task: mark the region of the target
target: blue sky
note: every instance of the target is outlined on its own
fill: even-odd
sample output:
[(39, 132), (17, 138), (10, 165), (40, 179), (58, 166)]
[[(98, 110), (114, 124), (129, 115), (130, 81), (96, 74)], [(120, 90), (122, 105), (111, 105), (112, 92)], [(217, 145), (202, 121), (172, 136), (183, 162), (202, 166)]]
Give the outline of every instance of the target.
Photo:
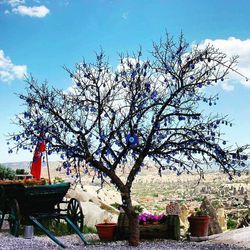
[[(152, 41), (157, 41), (164, 35), (166, 30), (176, 38), (182, 30), (188, 43), (198, 43), (203, 44), (209, 42), (220, 48), (228, 54), (240, 54), (239, 70), (250, 78), (250, 1), (244, 0), (126, 0), (51, 0), (44, 1), (40, 0), (0, 0), (0, 162), (9, 162), (23, 160), (31, 161), (32, 155), (22, 151), (17, 154), (8, 155), (4, 136), (15, 129), (11, 124), (10, 119), (16, 114), (22, 110), (19, 99), (13, 93), (24, 91), (25, 85), (23, 74), (30, 73), (41, 82), (47, 79), (50, 85), (65, 89), (72, 84), (62, 66), (72, 67), (84, 57), (88, 61), (94, 61), (94, 52), (103, 47), (111, 63), (115, 68), (118, 63), (118, 53), (137, 50), (141, 44), (144, 51), (151, 50)], [(241, 144), (250, 143), (250, 83), (233, 74), (230, 80), (215, 87), (215, 91), (220, 94), (220, 101), (214, 110), (220, 113), (228, 114), (234, 122), (234, 127), (229, 130), (225, 130), (227, 139), (233, 143), (237, 141)]]

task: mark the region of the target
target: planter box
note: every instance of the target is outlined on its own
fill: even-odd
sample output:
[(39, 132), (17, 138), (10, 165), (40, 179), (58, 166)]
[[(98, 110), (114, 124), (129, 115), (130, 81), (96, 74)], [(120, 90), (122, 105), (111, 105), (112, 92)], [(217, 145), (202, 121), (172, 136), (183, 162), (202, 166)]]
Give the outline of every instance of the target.
[[(175, 220), (170, 220), (168, 217), (166, 222), (161, 224), (153, 224), (139, 225), (140, 233), (140, 238), (143, 239), (154, 239), (158, 238), (163, 239), (173, 239), (178, 240), (179, 238), (179, 234), (180, 228), (178, 223), (176, 223)], [(127, 216), (123, 213), (121, 213), (118, 218), (118, 222), (116, 234), (116, 239), (119, 240), (127, 240), (128, 238), (129, 233), (128, 222)], [(171, 221), (175, 222), (171, 223)], [(176, 221), (179, 221), (179, 217), (178, 220)]]
[(163, 238), (167, 238), (167, 224), (165, 223), (163, 224), (153, 224), (139, 225), (140, 231), (140, 238), (142, 239), (146, 239)]

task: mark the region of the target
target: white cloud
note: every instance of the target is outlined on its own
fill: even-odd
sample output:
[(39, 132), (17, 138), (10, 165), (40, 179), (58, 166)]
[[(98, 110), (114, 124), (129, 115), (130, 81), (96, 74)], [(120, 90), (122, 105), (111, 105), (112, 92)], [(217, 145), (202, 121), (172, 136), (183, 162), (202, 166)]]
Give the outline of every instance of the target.
[(231, 85), (228, 81), (221, 84), (222, 89), (224, 89), (226, 91), (233, 91), (234, 89), (234, 85)]
[(4, 13), (5, 14), (7, 15), (11, 13), (10, 12), (9, 10), (5, 10)]
[(26, 15), (31, 17), (35, 17), (42, 18), (46, 16), (50, 11), (47, 7), (43, 5), (39, 6), (28, 7), (23, 5), (20, 5), (15, 8), (12, 9), (13, 12), (17, 14), (24, 15), (24, 16)]
[(5, 82), (9, 82), (16, 79), (23, 79), (25, 74), (27, 74), (27, 66), (25, 65), (14, 65), (9, 57), (5, 56), (4, 51), (2, 50), (0, 50), (0, 81)]
[(25, 2), (25, 0), (7, 0), (7, 3), (14, 7), (15, 6), (22, 4), (26, 3)]
[[(231, 37), (227, 39), (217, 39), (213, 40), (209, 39), (204, 40), (200, 45), (202, 47), (208, 45), (206, 44), (211, 44), (225, 53), (229, 56), (233, 56), (238, 55), (239, 57), (238, 61), (237, 70), (247, 78), (250, 79), (250, 39), (243, 40), (233, 37)], [(225, 81), (221, 86), (224, 90), (228, 91), (232, 91), (234, 89), (234, 85), (237, 81), (244, 85), (248, 87), (250, 87), (250, 81), (245, 81), (247, 80), (243, 77), (235, 73), (231, 72), (228, 76), (229, 80)]]

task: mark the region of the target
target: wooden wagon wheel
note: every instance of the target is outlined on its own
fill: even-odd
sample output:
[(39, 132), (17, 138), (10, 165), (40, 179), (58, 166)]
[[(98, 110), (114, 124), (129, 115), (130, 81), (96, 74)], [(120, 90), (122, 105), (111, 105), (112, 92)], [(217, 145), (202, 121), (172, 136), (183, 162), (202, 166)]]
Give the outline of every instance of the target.
[(84, 216), (82, 210), (81, 204), (80, 203), (78, 199), (73, 198), (69, 201), (67, 209), (67, 215), (72, 222), (79, 228), (82, 233), (83, 230)]
[(18, 203), (16, 199), (12, 199), (9, 203), (9, 217), (8, 219), (9, 223), (10, 233), (16, 237), (20, 236), (19, 235), (20, 220), (21, 216), (20, 215), (20, 211)]

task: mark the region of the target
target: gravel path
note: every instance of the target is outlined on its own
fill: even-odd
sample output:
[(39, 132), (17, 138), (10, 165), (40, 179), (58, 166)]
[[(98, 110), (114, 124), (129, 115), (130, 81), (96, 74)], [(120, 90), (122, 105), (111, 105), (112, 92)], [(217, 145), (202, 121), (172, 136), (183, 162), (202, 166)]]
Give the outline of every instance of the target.
[[(168, 240), (141, 241), (140, 246), (136, 248), (128, 246), (126, 241), (122, 241), (106, 243), (102, 243), (98, 242), (93, 245), (85, 246), (79, 239), (77, 235), (58, 237), (58, 239), (66, 245), (69, 250), (91, 249), (104, 250), (112, 249), (116, 250), (123, 249), (134, 249), (157, 250), (163, 249), (170, 250), (190, 249), (201, 250), (237, 250), (250, 249), (246, 247), (239, 247), (222, 243), (211, 243), (210, 241), (196, 242), (180, 242)], [(4, 232), (5, 233), (0, 233), (0, 250), (44, 250), (48, 249), (55, 250), (61, 249), (52, 241), (47, 237), (37, 237), (37, 236), (32, 239), (16, 238)], [(98, 239), (96, 235), (89, 235), (91, 234), (85, 236), (89, 241)]]

